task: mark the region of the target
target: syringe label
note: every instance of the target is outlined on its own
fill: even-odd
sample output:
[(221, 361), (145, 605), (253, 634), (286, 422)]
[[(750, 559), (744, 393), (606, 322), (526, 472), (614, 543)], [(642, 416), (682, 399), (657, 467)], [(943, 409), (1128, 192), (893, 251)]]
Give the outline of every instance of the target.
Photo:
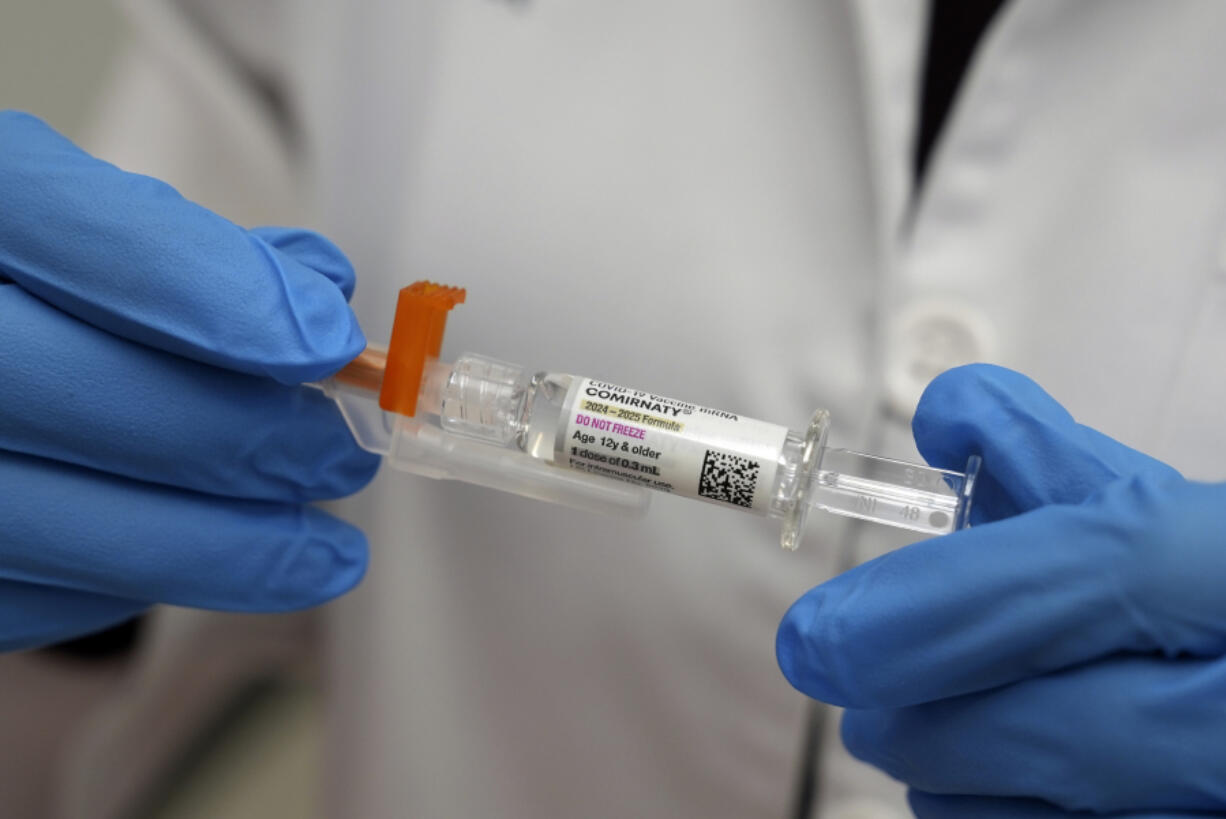
[(591, 379), (577, 379), (568, 396), (556, 446), (555, 463), (636, 483), (658, 490), (766, 513), (771, 499), (780, 455), (788, 430), (784, 427)]

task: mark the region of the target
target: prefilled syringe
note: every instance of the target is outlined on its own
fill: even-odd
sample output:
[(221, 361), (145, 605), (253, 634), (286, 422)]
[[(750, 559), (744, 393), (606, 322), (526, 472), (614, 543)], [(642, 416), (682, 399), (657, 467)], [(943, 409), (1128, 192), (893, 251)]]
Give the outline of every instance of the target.
[(973, 456), (964, 472), (954, 472), (826, 446), (830, 415), (819, 409), (802, 431), (582, 376), (530, 370), (481, 355), (467, 354), (450, 363), (437, 361), (447, 310), (464, 299), (464, 291), (421, 281), (402, 291), (388, 349), (370, 347), (353, 363), (321, 386), (340, 406), (360, 446), (384, 455), (395, 467), (437, 478), (460, 480), (587, 509), (626, 514), (643, 514), (652, 490), (670, 493), (782, 520), (782, 546), (797, 548), (810, 507), (934, 535), (964, 527), (967, 522), (979, 459)]

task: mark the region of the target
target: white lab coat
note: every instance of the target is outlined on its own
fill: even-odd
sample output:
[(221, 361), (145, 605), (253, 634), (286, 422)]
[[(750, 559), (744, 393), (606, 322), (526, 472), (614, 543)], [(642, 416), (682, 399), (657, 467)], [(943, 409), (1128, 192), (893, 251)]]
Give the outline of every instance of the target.
[[(924, 16), (922, 3), (705, 0), (414, 0), (195, 2), (130, 4), (138, 29), (90, 146), (123, 166), (162, 176), (239, 222), (305, 222), (326, 231), (351, 255), (360, 274), (354, 304), (370, 339), (386, 338), (396, 288), (425, 277), (469, 287), (468, 303), (453, 313), (443, 354), (476, 351), (543, 368), (586, 374), (796, 427), (819, 405), (833, 411), (836, 442), (914, 458), (905, 420), (925, 381), (949, 364), (987, 359), (1028, 372), (1084, 421), (1203, 478), (1224, 477), (1226, 380), (1226, 5), (1214, 2), (1014, 2), (990, 30), (972, 65), (919, 199), (912, 196), (908, 164)], [(782, 817), (794, 797), (807, 703), (778, 674), (773, 652), (776, 624), (792, 600), (835, 570), (845, 541), (862, 557), (896, 541), (815, 516), (803, 552), (781, 553), (772, 523), (705, 505), (662, 496), (644, 522), (610, 519), (385, 470), (368, 490), (335, 508), (368, 531), (374, 556), (363, 587), (331, 608), (329, 815), (351, 817)], [(901, 789), (838, 751), (832, 720), (820, 780), (823, 817), (904, 815)], [(285, 116), (257, 87), (279, 88)]]

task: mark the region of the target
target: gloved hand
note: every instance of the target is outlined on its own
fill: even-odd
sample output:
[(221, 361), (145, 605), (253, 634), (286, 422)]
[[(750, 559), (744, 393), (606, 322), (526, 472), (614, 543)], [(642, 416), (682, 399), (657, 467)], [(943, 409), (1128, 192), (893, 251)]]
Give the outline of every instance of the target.
[(776, 642), (780, 666), (793, 685), (817, 699), (847, 707), (842, 738), (852, 753), (911, 786), (911, 807), (920, 818), (1047, 819), (1089, 810), (1097, 815), (1144, 817), (1226, 814), (1226, 485), (1191, 483), (1166, 466), (1077, 423), (1055, 401), (1024, 376), (1002, 368), (974, 365), (949, 371), (930, 384), (912, 425), (920, 450), (932, 464), (955, 469), (972, 453), (983, 454), (985, 474), (977, 492), (973, 528), (912, 545), (865, 564), (810, 590), (785, 616)]
[(299, 383), (327, 376), (363, 350), (364, 339), (346, 302), (354, 283), (353, 271), (334, 245), (309, 232), (277, 228), (245, 230), (180, 197), (171, 187), (91, 158), (37, 119), (17, 112), (0, 112), (0, 492), (0, 650), (28, 647), (103, 628), (156, 602), (241, 611), (289, 610), (322, 602), (354, 586), (366, 567), (366, 543), (361, 531), (305, 504), (354, 492), (372, 478), (379, 459), (358, 449), (331, 401)]

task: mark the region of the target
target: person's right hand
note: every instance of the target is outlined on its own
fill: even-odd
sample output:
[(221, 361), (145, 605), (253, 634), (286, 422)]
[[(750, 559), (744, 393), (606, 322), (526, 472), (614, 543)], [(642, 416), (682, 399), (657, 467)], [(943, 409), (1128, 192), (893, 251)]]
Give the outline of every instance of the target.
[(984, 458), (969, 529), (911, 544), (825, 582), (803, 596), (783, 619), (776, 644), (781, 668), (795, 687), (818, 699), (845, 707), (842, 736), (850, 752), (911, 786), (911, 806), (919, 819), (1068, 819), (1091, 816), (1137, 819), (1226, 816), (1226, 483), (1189, 482), (1171, 467), (1076, 422), (1070, 413), (1029, 378), (1001, 367), (979, 364), (956, 368), (937, 377), (924, 393), (912, 423), (917, 445), (930, 464), (948, 469), (977, 453)]
[(310, 501), (352, 494), (372, 479), (379, 459), (357, 447), (331, 401), (300, 384), (330, 375), (359, 353), (366, 343), (347, 304), (355, 274), (339, 249), (315, 233), (281, 228), (244, 229), (186, 200), (165, 183), (119, 170), (87, 155), (33, 116), (0, 111), (0, 497), (0, 650), (35, 646), (103, 628), (156, 602), (239, 611), (287, 611), (323, 602), (353, 587), (365, 571), (367, 547), (361, 531), (308, 505)]

